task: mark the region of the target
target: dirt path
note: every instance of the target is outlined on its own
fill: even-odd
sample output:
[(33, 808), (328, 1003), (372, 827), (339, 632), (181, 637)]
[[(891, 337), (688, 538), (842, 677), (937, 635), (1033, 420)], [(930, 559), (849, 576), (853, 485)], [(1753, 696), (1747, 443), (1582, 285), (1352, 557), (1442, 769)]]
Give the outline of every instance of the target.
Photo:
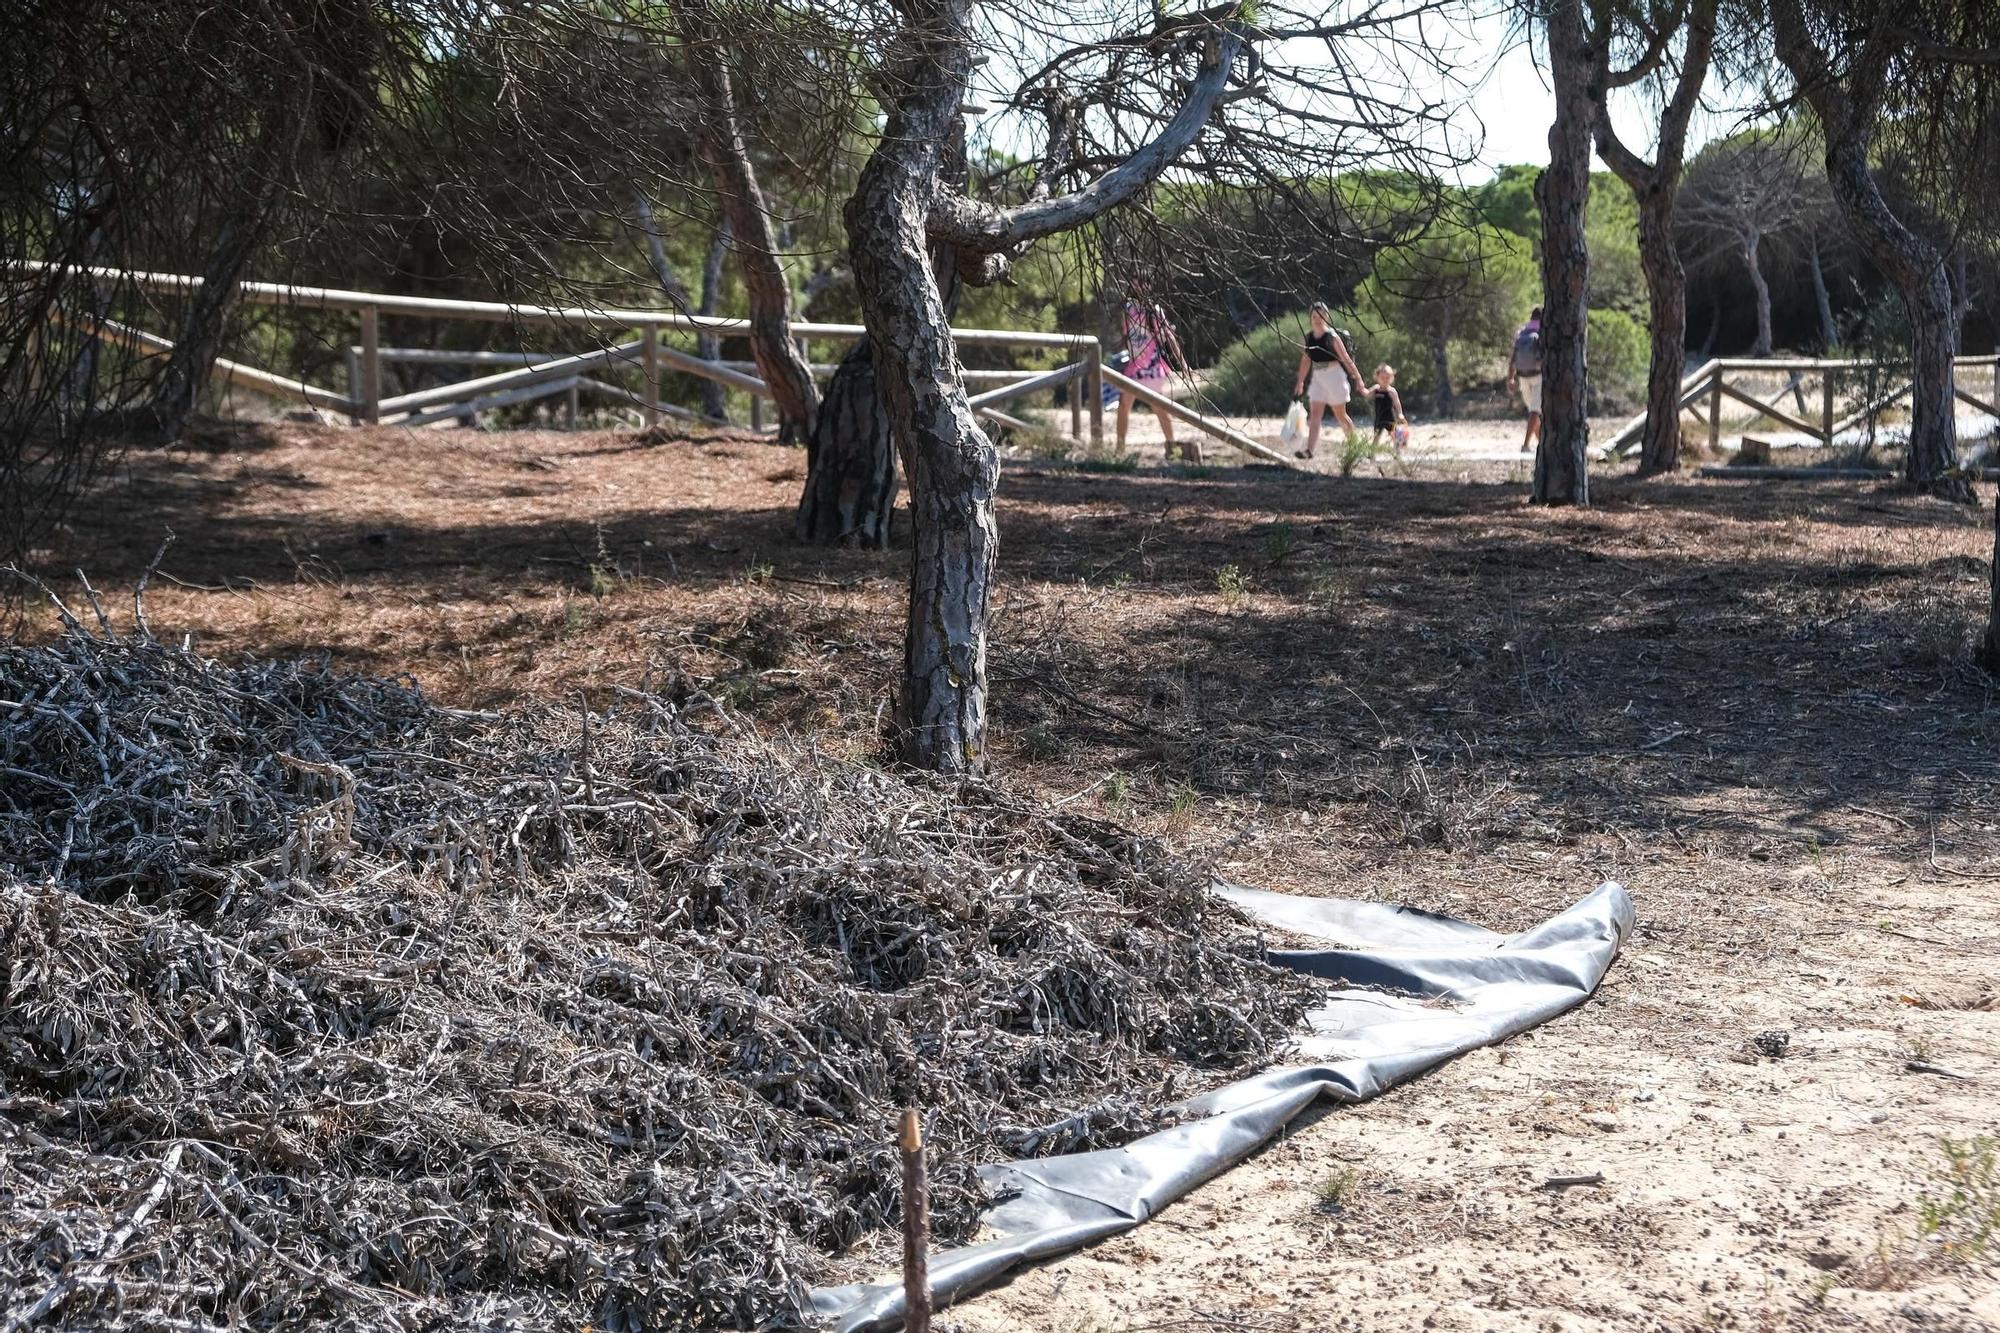
[[(1003, 781), (1091, 804), (1274, 888), (1402, 900), (1512, 929), (1615, 877), (1638, 902), (1638, 933), (1597, 1000), (1539, 1032), (1456, 1063), (1367, 1107), (1325, 1114), (1132, 1235), (1037, 1269), (949, 1314), (961, 1330), (1316, 1329), (1982, 1329), (2000, 1325), (2000, 1275), (1920, 1234), (1950, 1138), (2000, 1133), (2000, 705), (1968, 654), (1985, 595), (1990, 515), (1868, 486), (1769, 487), (1604, 478), (1590, 512), (1531, 510), (1505, 462), (1417, 466), (1404, 476), (1314, 477), (1261, 469), (1094, 471), (1014, 462), (1002, 482), (1003, 558), (992, 659), (996, 751)], [(723, 438), (263, 428), (214, 432), (196, 452), (137, 459), (42, 563), (129, 588), (170, 523), (179, 536), (148, 603), (156, 632), (191, 633), (211, 653), (328, 653), (354, 668), (412, 672), (448, 702), (482, 706), (692, 673), (759, 718), (843, 754), (872, 749), (898, 657), (904, 553), (808, 552), (785, 539), (803, 464), (797, 452)], [(1548, 1175), (1593, 1172), (1604, 1184), (1548, 1191)], [(1908, 1069), (1912, 1060), (1973, 1075), (1976, 1083)], [(1943, 1238), (1964, 1236), (1971, 1209), (1947, 1217)]]

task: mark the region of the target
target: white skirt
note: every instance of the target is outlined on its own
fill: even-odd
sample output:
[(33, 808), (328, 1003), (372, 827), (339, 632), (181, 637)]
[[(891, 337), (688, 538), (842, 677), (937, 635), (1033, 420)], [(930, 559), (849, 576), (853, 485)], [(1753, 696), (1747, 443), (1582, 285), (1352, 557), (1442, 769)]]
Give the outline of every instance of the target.
[(1343, 368), (1337, 363), (1314, 364), (1311, 374), (1308, 397), (1311, 404), (1347, 405), (1351, 396), (1351, 384)]

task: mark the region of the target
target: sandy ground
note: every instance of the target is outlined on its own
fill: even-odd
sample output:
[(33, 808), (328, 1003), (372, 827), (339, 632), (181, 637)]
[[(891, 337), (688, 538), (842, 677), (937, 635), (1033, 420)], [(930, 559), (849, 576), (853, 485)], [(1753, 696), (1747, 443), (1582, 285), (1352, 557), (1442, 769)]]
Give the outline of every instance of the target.
[[(1368, 1106), (1323, 1113), (1131, 1235), (1028, 1271), (944, 1316), (959, 1330), (1118, 1333), (1147, 1329), (1565, 1330), (1984, 1329), (2000, 1326), (1994, 1255), (1943, 1249), (2000, 1205), (1991, 1187), (1925, 1234), (1926, 1201), (1949, 1200), (1941, 1141), (2000, 1133), (2000, 702), (1968, 654), (1986, 599), (1993, 495), (1975, 512), (1872, 485), (1783, 487), (1602, 475), (1589, 512), (1529, 508), (1513, 464), (1454, 461), (1344, 478), (1256, 468), (1098, 470), (1014, 459), (1004, 475), (993, 649), (994, 751), (1001, 782), (1091, 805), (1217, 863), (1244, 883), (1402, 901), (1519, 929), (1613, 877), (1636, 897), (1637, 935), (1594, 1001), (1532, 1034), (1461, 1060)], [(148, 600), (153, 625), (219, 654), (325, 653), (356, 669), (411, 672), (444, 701), (485, 707), (691, 672), (764, 724), (849, 755), (872, 752), (898, 658), (905, 553), (803, 550), (786, 537), (803, 457), (756, 441), (615, 433), (402, 432), (268, 426), (209, 430), (187, 451), (133, 458), (40, 558), (47, 572), (87, 568), (116, 615), (169, 525), (178, 533)], [(1549, 1175), (1588, 1172), (1604, 1183), (1551, 1191)]]

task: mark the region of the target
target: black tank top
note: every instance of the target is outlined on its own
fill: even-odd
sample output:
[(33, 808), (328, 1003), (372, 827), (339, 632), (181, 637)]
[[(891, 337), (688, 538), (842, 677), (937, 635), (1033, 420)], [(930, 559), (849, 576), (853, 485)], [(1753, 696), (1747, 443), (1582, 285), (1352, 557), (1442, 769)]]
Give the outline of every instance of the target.
[(1390, 389), (1378, 386), (1371, 390), (1374, 406), (1374, 424), (1379, 429), (1389, 429), (1395, 426), (1395, 416)]
[(1336, 363), (1337, 359), (1335, 335), (1330, 330), (1324, 334), (1316, 334), (1308, 333), (1305, 339), (1305, 352), (1315, 366), (1330, 365)]

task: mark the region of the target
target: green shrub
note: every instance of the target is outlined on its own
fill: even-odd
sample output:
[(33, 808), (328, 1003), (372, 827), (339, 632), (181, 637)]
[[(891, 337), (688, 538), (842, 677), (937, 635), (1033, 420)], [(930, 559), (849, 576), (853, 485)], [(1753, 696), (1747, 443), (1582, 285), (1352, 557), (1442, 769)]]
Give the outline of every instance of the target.
[(1285, 412), (1296, 375), (1304, 337), (1311, 325), (1304, 312), (1283, 316), (1255, 330), (1224, 350), (1211, 373), (1205, 396), (1210, 409), (1227, 415), (1248, 416), (1277, 416)]
[(1650, 352), (1647, 330), (1629, 315), (1617, 310), (1593, 309), (1588, 312), (1588, 335), (1590, 410), (1594, 412), (1634, 412), (1643, 404)]

